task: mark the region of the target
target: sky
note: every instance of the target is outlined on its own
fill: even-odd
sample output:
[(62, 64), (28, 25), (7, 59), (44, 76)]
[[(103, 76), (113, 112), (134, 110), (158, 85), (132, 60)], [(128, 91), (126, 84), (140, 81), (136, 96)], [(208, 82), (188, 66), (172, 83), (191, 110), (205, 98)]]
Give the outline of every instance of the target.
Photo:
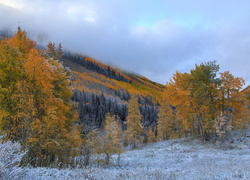
[(195, 64), (216, 60), (220, 67), (220, 72), (229, 71), (234, 75), (245, 79), (246, 85), (250, 85), (250, 0), (153, 0), (34, 0), (0, 0), (0, 29), (11, 31), (16, 31), (18, 26), (27, 31), (30, 37), (41, 44), (45, 44), (51, 41), (57, 44), (62, 43), (63, 48), (88, 55), (104, 63), (121, 69), (140, 74), (154, 81), (164, 84), (171, 78), (176, 71), (184, 72), (188, 72), (195, 67)]

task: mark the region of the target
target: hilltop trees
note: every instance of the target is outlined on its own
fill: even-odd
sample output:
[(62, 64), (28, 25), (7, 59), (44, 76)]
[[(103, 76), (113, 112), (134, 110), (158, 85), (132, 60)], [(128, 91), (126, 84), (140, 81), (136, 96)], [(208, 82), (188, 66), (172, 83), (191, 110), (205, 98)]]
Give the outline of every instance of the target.
[(89, 57), (85, 57), (77, 54), (73, 55), (69, 53), (65, 53), (62, 58), (69, 59), (73, 62), (82, 66), (88, 69), (96, 72), (105, 76), (109, 77), (110, 79), (114, 79), (118, 81), (123, 81), (128, 83), (132, 83), (132, 79), (131, 79), (128, 77), (123, 75), (111, 67), (103, 64)]

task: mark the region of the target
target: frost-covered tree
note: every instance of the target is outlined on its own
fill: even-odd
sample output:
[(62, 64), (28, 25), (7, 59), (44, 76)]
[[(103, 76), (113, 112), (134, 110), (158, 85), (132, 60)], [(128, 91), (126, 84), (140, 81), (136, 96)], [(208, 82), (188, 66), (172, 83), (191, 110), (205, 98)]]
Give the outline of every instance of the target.
[(228, 138), (227, 135), (228, 131), (231, 131), (233, 128), (233, 126), (231, 126), (229, 120), (230, 120), (225, 114), (224, 116), (222, 112), (220, 115), (221, 116), (216, 117), (214, 124), (214, 127), (216, 131), (216, 136), (217, 134), (218, 138), (217, 140), (220, 140), (216, 142), (221, 143), (224, 141)]
[(105, 132), (106, 134), (104, 137), (104, 143), (103, 152), (105, 155), (105, 163), (108, 164), (110, 163), (111, 157), (114, 154), (120, 154), (122, 151), (122, 144), (121, 127), (119, 126), (119, 122), (113, 117), (111, 117), (110, 113), (107, 113), (106, 118)]
[(22, 159), (22, 157), (27, 153), (21, 151), (21, 147), (20, 143), (16, 142), (7, 141), (3, 142), (3, 136), (1, 136), (0, 139), (0, 179), (19, 179), (22, 175), (24, 173), (24, 169), (18, 167)]
[(98, 156), (103, 152), (101, 152), (102, 144), (102, 140), (99, 134), (98, 130), (94, 129), (95, 130), (90, 131), (84, 136), (83, 141), (81, 148), (80, 153), (83, 157), (83, 164), (85, 167), (89, 165), (90, 161), (92, 155), (95, 154)]

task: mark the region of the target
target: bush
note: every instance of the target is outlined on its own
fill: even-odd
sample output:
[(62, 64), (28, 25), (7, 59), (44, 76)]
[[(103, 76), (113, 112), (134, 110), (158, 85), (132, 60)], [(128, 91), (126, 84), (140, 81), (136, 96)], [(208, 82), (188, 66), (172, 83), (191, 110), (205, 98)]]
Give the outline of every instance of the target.
[(14, 142), (9, 141), (3, 142), (3, 136), (1, 136), (0, 139), (0, 179), (19, 179), (22, 175), (24, 170), (20, 167), (19, 168), (20, 161), (21, 163), (22, 157), (27, 153), (25, 152), (21, 152), (21, 147), (20, 143)]

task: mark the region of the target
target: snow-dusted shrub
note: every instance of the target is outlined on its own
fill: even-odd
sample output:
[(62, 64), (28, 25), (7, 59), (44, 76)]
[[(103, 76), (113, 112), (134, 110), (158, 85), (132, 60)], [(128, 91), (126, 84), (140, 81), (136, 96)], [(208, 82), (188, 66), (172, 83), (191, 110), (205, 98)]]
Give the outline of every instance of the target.
[(230, 125), (229, 120), (230, 122), (230, 118), (225, 116), (225, 115), (222, 114), (216, 118), (215, 121), (214, 125), (216, 132), (217, 137), (218, 137), (216, 142), (217, 146), (225, 148), (227, 148), (231, 147), (229, 140), (228, 132), (232, 130), (234, 128)]
[(22, 158), (25, 154), (27, 152), (21, 152), (21, 147), (20, 143), (16, 142), (13, 142), (9, 141), (3, 142), (3, 136), (1, 136), (0, 139), (0, 179), (19, 179), (20, 175), (21, 177), (23, 173), (23, 169), (19, 167), (18, 167), (20, 163)]
[(228, 130), (232, 130), (232, 126), (229, 123), (229, 121), (227, 117), (222, 115), (218, 116), (215, 120), (215, 122), (214, 126), (216, 130), (216, 134), (221, 138), (223, 138), (223, 136), (225, 136)]

